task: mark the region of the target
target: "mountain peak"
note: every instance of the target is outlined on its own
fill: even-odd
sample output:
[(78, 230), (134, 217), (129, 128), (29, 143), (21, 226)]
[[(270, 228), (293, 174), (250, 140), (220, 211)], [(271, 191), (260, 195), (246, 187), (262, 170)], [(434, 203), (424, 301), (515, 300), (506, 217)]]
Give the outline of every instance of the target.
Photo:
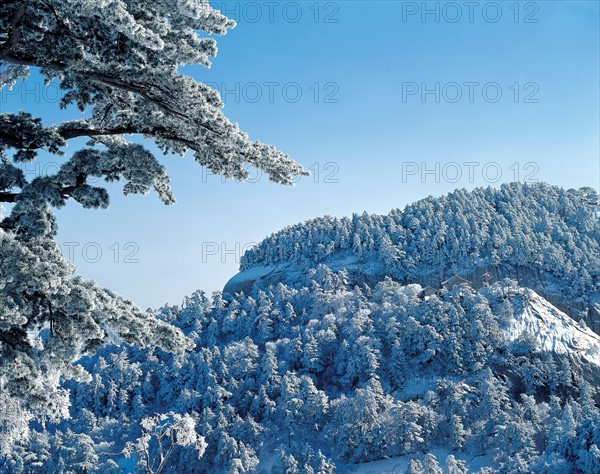
[(567, 190), (543, 183), (531, 184), (510, 183), (498, 188), (477, 188), (472, 191), (459, 190), (441, 197), (429, 197), (385, 215), (355, 214), (350, 218), (339, 219), (327, 216), (285, 228), (262, 241), (243, 256), (239, 273), (228, 282), (224, 289), (227, 293), (249, 292), (256, 281), (272, 283), (300, 281), (309, 269), (324, 265), (335, 271), (348, 271), (351, 283), (372, 285), (386, 277), (390, 277), (404, 284), (414, 283), (438, 288), (444, 280), (458, 275), (472, 282), (476, 288), (497, 280), (512, 278), (536, 291), (575, 319), (584, 319), (595, 331), (600, 332), (600, 313), (596, 310), (600, 292), (600, 227), (598, 219), (598, 195), (591, 188), (571, 189)]

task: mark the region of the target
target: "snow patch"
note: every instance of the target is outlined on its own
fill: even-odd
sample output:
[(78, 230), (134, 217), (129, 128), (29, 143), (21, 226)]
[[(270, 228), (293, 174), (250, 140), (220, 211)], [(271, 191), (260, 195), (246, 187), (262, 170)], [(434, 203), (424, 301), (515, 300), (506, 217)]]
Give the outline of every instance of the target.
[(523, 289), (523, 305), (521, 313), (515, 313), (514, 317), (506, 331), (513, 341), (523, 335), (530, 334), (536, 338), (541, 350), (561, 354), (577, 354), (585, 360), (600, 367), (600, 337), (587, 327), (580, 324), (548, 302), (531, 289)]

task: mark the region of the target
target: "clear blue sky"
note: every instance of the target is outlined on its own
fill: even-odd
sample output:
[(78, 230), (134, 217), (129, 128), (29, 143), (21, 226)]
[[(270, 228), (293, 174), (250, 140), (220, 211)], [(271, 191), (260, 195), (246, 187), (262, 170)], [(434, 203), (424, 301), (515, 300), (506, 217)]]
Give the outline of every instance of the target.
[[(424, 13), (421, 1), (213, 2), (239, 21), (238, 27), (219, 40), (219, 54), (210, 70), (196, 66), (185, 70), (199, 80), (216, 84), (225, 93), (225, 112), (255, 139), (278, 146), (316, 174), (291, 188), (272, 184), (263, 176), (250, 183), (223, 183), (219, 177), (207, 175), (191, 158), (165, 157), (178, 203), (165, 208), (155, 195), (124, 198), (115, 186), (109, 210), (85, 211), (73, 202), (59, 212), (59, 242), (67, 254), (70, 248), (80, 273), (146, 307), (178, 303), (195, 289), (219, 290), (238, 269), (238, 251), (287, 225), (325, 214), (341, 217), (363, 211), (383, 213), (434, 193), (439, 194), (458, 188), (536, 179), (567, 187), (599, 186), (599, 5), (598, 1), (480, 2), (471, 11), (468, 2), (429, 2)], [(61, 119), (52, 89), (35, 91), (35, 74), (26, 85), (1, 94), (0, 111), (28, 110), (50, 123)]]

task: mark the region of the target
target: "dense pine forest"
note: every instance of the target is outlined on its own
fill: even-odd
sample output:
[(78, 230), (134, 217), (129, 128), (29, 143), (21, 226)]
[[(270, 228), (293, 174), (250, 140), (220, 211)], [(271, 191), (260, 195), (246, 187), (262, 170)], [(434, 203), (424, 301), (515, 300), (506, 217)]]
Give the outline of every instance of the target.
[[(597, 197), (590, 189), (564, 190), (549, 185), (516, 185), (459, 192), (440, 198), (429, 198), (383, 216), (362, 215), (347, 219), (322, 218), (292, 227), (270, 237), (245, 255), (240, 273), (227, 287), (244, 286), (247, 292), (194, 293), (179, 306), (157, 309), (157, 318), (178, 328), (192, 341), (193, 349), (179, 355), (117, 342), (79, 360), (92, 381), (64, 383), (69, 396), (68, 418), (60, 420), (36, 419), (6, 397), (1, 406), (3, 417), (1, 470), (8, 472), (120, 472), (309, 473), (360, 472), (367, 463), (385, 460), (407, 472), (591, 473), (600, 471), (600, 413), (596, 388), (600, 379), (600, 338), (585, 321), (590, 315), (579, 310), (568, 316), (517, 278), (495, 278), (500, 272), (489, 272), (482, 281), (443, 286), (440, 280), (433, 293), (425, 293), (419, 281), (454, 274), (470, 275), (469, 265), (490, 269), (530, 268), (551, 295), (595, 311), (599, 281)], [(275, 267), (279, 273), (256, 271)]]

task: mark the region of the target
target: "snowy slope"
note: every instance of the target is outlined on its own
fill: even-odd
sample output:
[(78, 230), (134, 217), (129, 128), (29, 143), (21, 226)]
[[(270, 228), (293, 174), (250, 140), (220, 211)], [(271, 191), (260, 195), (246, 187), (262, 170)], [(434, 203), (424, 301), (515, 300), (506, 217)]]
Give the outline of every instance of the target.
[(521, 311), (516, 311), (514, 317), (506, 331), (511, 339), (516, 339), (520, 336), (528, 334), (533, 335), (537, 341), (541, 350), (554, 352), (558, 354), (576, 354), (586, 361), (600, 367), (600, 337), (590, 329), (581, 325), (551, 304), (531, 289), (523, 289), (523, 294), (521, 300)]
[[(418, 459), (423, 456), (412, 454), (372, 462), (362, 463), (351, 466), (345, 466), (338, 472), (346, 472), (349, 474), (402, 474), (406, 473), (412, 459)], [(494, 464), (489, 456), (485, 456), (479, 455), (473, 452), (458, 453), (445, 449), (438, 448), (431, 450), (440, 462), (441, 467), (447, 469), (446, 461), (448, 455), (452, 455), (456, 458), (464, 462), (469, 472), (472, 473), (478, 472), (483, 468)]]

